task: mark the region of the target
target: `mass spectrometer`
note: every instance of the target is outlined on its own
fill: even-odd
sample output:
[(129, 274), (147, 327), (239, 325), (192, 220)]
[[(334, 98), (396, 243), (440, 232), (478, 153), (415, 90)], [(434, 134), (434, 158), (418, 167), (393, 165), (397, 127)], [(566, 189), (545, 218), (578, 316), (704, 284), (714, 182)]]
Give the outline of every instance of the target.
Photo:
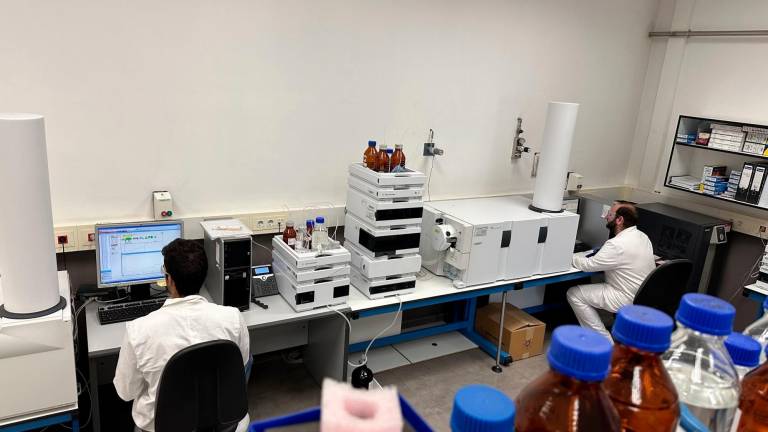
[(533, 200), (517, 196), (437, 201), (424, 204), (421, 230), (420, 249), (422, 265), (433, 273), (451, 278), (457, 287), (462, 287), (570, 270), (579, 219), (578, 214), (562, 210), (562, 205), (573, 133), (579, 104), (553, 102), (549, 104)]

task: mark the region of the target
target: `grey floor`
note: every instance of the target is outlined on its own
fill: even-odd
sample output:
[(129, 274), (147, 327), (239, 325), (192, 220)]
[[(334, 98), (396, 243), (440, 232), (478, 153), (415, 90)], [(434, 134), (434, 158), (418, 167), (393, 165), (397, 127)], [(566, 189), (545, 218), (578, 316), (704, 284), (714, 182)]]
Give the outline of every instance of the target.
[[(498, 375), (491, 370), (494, 361), (486, 354), (477, 348), (466, 351), (382, 372), (375, 376), (382, 385), (394, 385), (436, 431), (448, 431), (453, 395), (464, 385), (476, 383), (489, 384), (514, 398), (527, 383), (549, 367), (544, 355), (514, 362)], [(320, 401), (320, 387), (308, 374), (302, 364), (287, 364), (277, 356), (263, 359), (254, 366), (249, 388), (249, 413), (252, 419), (260, 419), (294, 412), (318, 405)], [(313, 427), (298, 427), (281, 430), (302, 431), (317, 431), (317, 425)]]

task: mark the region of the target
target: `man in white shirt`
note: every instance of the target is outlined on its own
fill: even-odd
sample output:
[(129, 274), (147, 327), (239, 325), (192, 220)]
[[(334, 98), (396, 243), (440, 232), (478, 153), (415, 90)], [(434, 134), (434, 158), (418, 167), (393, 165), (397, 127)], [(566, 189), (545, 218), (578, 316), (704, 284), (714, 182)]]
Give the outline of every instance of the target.
[(636, 227), (638, 216), (637, 210), (633, 204), (625, 201), (616, 201), (605, 217), (611, 237), (592, 257), (582, 254), (574, 255), (573, 266), (580, 270), (590, 272), (604, 271), (605, 282), (571, 287), (567, 293), (567, 299), (581, 325), (595, 330), (611, 340), (611, 335), (606, 329), (595, 308), (606, 310), (615, 313), (621, 307), (632, 303), (640, 286), (647, 276), (655, 267), (655, 263), (652, 245), (648, 237)]
[[(241, 314), (236, 308), (212, 304), (198, 294), (206, 278), (208, 266), (206, 254), (202, 246), (193, 241), (177, 239), (167, 245), (162, 251), (164, 258), (164, 270), (169, 298), (160, 309), (126, 324), (126, 329), (113, 382), (118, 395), (125, 401), (133, 400), (132, 414), (137, 430), (154, 432), (155, 403), (160, 379), (164, 368), (170, 358), (179, 351), (192, 345), (213, 340), (231, 340), (239, 346), (244, 364), (248, 366), (251, 358), (249, 348), (249, 333)], [(239, 426), (247, 425), (248, 418), (247, 414)]]

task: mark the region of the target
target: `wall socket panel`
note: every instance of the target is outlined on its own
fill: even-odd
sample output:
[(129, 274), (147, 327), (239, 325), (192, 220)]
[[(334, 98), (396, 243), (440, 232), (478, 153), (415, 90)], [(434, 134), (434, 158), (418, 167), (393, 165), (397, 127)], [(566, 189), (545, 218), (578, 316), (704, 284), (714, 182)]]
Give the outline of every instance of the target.
[[(328, 227), (344, 225), (345, 205), (326, 205), (311, 208), (289, 209), (278, 210), (255, 213), (242, 213), (230, 215), (183, 217), (177, 218), (184, 223), (184, 239), (202, 239), (203, 233), (200, 222), (207, 219), (233, 218), (238, 219), (251, 229), (257, 235), (280, 233), (285, 227), (285, 223), (291, 219), (297, 226), (304, 226), (306, 220), (320, 216), (324, 216)], [(59, 226), (54, 227), (54, 246), (57, 253), (62, 253), (62, 247), (58, 240), (59, 236), (67, 236), (67, 242), (64, 246), (64, 252), (94, 250), (96, 241), (95, 236), (95, 225), (91, 223), (81, 225)]]

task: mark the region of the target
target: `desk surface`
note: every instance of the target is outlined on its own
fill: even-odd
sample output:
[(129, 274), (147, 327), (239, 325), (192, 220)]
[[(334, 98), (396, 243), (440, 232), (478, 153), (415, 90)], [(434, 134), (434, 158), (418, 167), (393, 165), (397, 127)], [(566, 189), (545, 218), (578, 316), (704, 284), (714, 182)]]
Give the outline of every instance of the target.
[[(480, 290), (493, 287), (547, 279), (559, 276), (580, 273), (578, 269), (572, 268), (569, 271), (496, 282), (458, 289), (454, 287), (451, 280), (445, 277), (435, 275), (423, 269), (426, 276), (417, 280), (415, 292), (402, 296), (403, 303)], [(308, 320), (336, 313), (325, 307), (297, 313), (280, 295), (274, 295), (261, 298), (262, 302), (270, 306), (265, 310), (251, 303), (249, 310), (242, 312), (249, 329), (273, 326), (300, 320)], [(93, 357), (114, 354), (119, 350), (125, 331), (125, 322), (103, 325), (99, 324), (97, 314), (98, 304), (92, 303), (86, 307), (86, 319), (89, 356)], [(354, 312), (399, 304), (396, 296), (373, 300), (369, 299), (356, 289), (351, 289), (348, 304), (334, 307), (341, 312)], [(200, 294), (208, 297), (206, 291)]]

